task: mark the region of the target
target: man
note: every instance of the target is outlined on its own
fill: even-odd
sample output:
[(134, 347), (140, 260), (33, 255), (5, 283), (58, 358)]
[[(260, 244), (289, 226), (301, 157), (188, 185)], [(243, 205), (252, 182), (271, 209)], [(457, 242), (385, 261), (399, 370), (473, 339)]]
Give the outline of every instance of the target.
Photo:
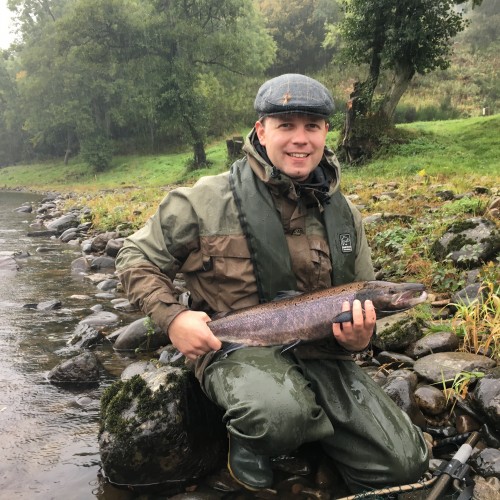
[[(419, 430), (353, 361), (350, 353), (368, 347), (377, 318), (371, 301), (352, 304), (353, 321), (332, 326), (332, 336), (325, 341), (288, 347), (265, 347), (225, 348), (209, 329), (210, 315), (270, 301), (282, 290), (296, 290), (305, 292), (354, 281), (370, 280), (374, 277), (370, 254), (359, 212), (339, 193), (340, 167), (334, 154), (325, 147), (329, 118), (334, 108), (332, 96), (322, 84), (303, 75), (287, 74), (269, 80), (259, 89), (254, 105), (259, 118), (243, 146), (247, 157), (234, 163), (229, 173), (203, 178), (191, 188), (179, 188), (169, 193), (145, 227), (127, 239), (117, 258), (117, 271), (131, 302), (138, 304), (166, 333), (172, 344), (194, 363), (196, 375), (209, 398), (224, 409), (229, 438), (228, 467), (233, 477), (247, 488), (254, 490), (271, 486), (274, 479), (269, 457), (289, 452), (306, 442), (319, 441), (334, 461), (352, 492), (415, 481), (427, 469), (427, 448)], [(190, 292), (190, 309), (180, 304), (175, 297), (172, 281), (178, 272), (183, 273)]]

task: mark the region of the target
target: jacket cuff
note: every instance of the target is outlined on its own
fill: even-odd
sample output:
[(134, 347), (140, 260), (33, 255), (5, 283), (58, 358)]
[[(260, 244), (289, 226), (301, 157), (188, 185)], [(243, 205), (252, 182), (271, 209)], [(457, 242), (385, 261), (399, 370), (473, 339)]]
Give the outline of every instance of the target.
[(188, 308), (182, 305), (173, 298), (170, 294), (163, 292), (164, 293), (155, 294), (144, 301), (144, 312), (150, 316), (155, 325), (157, 325), (165, 334), (168, 338), (168, 329), (171, 323), (177, 315), (186, 310), (188, 310)]

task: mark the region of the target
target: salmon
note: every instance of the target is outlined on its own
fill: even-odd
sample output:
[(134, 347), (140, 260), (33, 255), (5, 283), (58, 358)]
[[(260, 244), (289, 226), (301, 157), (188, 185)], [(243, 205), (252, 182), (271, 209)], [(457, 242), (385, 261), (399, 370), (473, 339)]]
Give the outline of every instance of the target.
[(300, 341), (309, 342), (332, 336), (332, 324), (352, 321), (352, 312), (342, 312), (342, 303), (348, 301), (351, 305), (356, 298), (362, 302), (369, 299), (373, 302), (377, 315), (377, 319), (407, 310), (425, 301), (427, 297), (424, 284), (415, 283), (394, 283), (382, 281), (363, 281), (329, 288), (314, 292), (294, 295), (290, 297), (230, 312), (209, 321), (208, 326), (216, 337), (223, 342), (253, 346), (289, 345)]

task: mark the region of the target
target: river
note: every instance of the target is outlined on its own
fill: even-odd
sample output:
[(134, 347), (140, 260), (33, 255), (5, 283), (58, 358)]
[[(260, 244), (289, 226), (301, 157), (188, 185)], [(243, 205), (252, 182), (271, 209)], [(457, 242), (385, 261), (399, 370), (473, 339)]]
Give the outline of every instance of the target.
[[(82, 499), (122, 500), (132, 498), (132, 494), (105, 483), (100, 476), (100, 460), (97, 439), (98, 427), (99, 399), (103, 389), (115, 379), (108, 373), (119, 372), (113, 365), (116, 356), (112, 356), (109, 346), (100, 348), (99, 357), (104, 367), (98, 388), (74, 389), (57, 387), (47, 382), (47, 374), (51, 368), (68, 358), (71, 353), (66, 343), (80, 319), (90, 314), (89, 307), (98, 303), (98, 299), (86, 300), (71, 298), (73, 294), (86, 294), (93, 298), (97, 291), (88, 281), (70, 272), (70, 262), (81, 255), (81, 249), (46, 238), (26, 237), (35, 215), (14, 212), (15, 208), (27, 203), (37, 203), (42, 197), (36, 194), (0, 191), (0, 256), (12, 252), (27, 252), (29, 256), (17, 259), (20, 266), (18, 273), (0, 273), (0, 499)], [(62, 301), (62, 309), (45, 313), (22, 305), (56, 299)]]

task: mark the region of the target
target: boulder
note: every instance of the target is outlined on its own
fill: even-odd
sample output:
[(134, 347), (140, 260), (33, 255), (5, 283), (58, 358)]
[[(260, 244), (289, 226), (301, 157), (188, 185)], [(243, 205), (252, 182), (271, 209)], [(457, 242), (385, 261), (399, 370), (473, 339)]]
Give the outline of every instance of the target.
[(99, 435), (99, 445), (103, 471), (108, 480), (113, 483), (136, 486), (164, 483), (168, 485), (195, 479), (204, 476), (219, 467), (225, 458), (227, 443), (225, 427), (222, 422), (222, 411), (208, 400), (191, 372), (185, 368), (169, 366), (151, 367), (144, 372), (142, 365), (139, 373), (128, 380), (116, 382), (104, 392), (101, 402), (101, 423)]
[(494, 223), (485, 218), (479, 217), (475, 217), (462, 221), (458, 221), (449, 226), (445, 232), (433, 245), (431, 250), (436, 260), (441, 261), (445, 259), (450, 259), (457, 266), (467, 268), (479, 267), (483, 263), (493, 259), (497, 256), (500, 251), (500, 234)]

